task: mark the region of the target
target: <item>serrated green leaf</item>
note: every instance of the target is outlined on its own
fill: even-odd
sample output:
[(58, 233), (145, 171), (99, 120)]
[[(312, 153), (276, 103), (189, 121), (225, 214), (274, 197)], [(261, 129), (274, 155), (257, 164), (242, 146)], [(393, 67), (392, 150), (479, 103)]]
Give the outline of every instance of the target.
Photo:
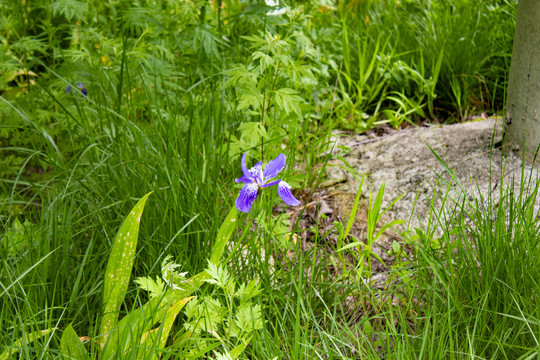
[(241, 332), (249, 333), (255, 330), (262, 329), (263, 324), (261, 318), (261, 310), (259, 304), (252, 306), (242, 306), (238, 307), (235, 318), (236, 325), (243, 331)]
[(153, 298), (162, 295), (165, 288), (165, 284), (158, 276), (155, 280), (150, 277), (138, 277), (134, 282), (141, 288), (146, 291), (150, 293), (150, 297)]
[(206, 280), (206, 282), (214, 284), (221, 288), (227, 295), (232, 296), (235, 292), (235, 284), (226, 268), (209, 262), (207, 272), (210, 276), (210, 279)]
[(261, 67), (264, 70), (268, 68), (269, 67), (274, 65), (274, 61), (271, 56), (268, 55), (260, 51), (255, 51), (253, 54), (253, 59), (255, 60), (259, 59)]
[(110, 253), (104, 280), (103, 301), (104, 305), (103, 310), (103, 314), (100, 327), (100, 333), (102, 337), (99, 342), (103, 348), (108, 337), (109, 332), (117, 327), (120, 308), (124, 298), (130, 279), (136, 248), (138, 237), (141, 216), (147, 199), (151, 192), (142, 197), (124, 221), (116, 237)]
[(243, 65), (239, 65), (239, 66), (233, 69), (227, 70), (226, 74), (229, 78), (225, 81), (224, 87), (226, 88), (240, 84), (246, 86), (250, 86), (255, 88), (257, 83), (257, 73), (249, 70)]
[(244, 93), (240, 96), (238, 104), (237, 110), (239, 110), (249, 109), (251, 105), (256, 112), (258, 112), (262, 106), (261, 95), (257, 92), (247, 92), (249, 93)]
[(172, 256), (168, 255), (162, 262), (161, 271), (163, 280), (167, 283), (167, 285), (173, 289), (178, 290), (182, 290), (181, 284), (186, 281), (187, 272), (180, 273), (176, 269), (181, 267), (181, 265), (177, 264), (172, 260)]
[(239, 130), (241, 133), (241, 140), (253, 146), (258, 144), (261, 138), (268, 139), (268, 135), (265, 128), (263, 124), (259, 122), (247, 122), (243, 123), (239, 126)]
[(189, 317), (184, 325), (190, 332), (195, 333), (208, 332), (218, 339), (220, 338), (217, 332), (224, 319), (228, 312), (227, 308), (223, 307), (221, 303), (216, 299), (207, 296), (198, 299), (197, 303), (190, 303), (186, 309), (186, 315)]
[(256, 35), (247, 35), (245, 36), (240, 36), (244, 39), (247, 40), (252, 43), (252, 46), (250, 47), (257, 47), (266, 44), (266, 40)]
[(286, 88), (282, 88), (275, 91), (275, 101), (277, 105), (280, 109), (284, 110), (287, 115), (291, 112), (296, 113), (300, 118), (302, 115), (299, 105), (299, 103), (304, 102), (303, 98), (297, 95), (297, 91), (292, 89)]
[(59, 13), (63, 14), (68, 20), (75, 18), (78, 20), (82, 20), (85, 18), (88, 11), (88, 7), (87, 3), (79, 1), (71, 0), (56, 0), (50, 5), (52, 10), (55, 15)]
[(248, 282), (247, 287), (244, 282), (240, 286), (235, 295), (240, 301), (242, 303), (246, 302), (252, 298), (260, 294), (261, 290), (257, 281), (256, 280), (252, 280)]

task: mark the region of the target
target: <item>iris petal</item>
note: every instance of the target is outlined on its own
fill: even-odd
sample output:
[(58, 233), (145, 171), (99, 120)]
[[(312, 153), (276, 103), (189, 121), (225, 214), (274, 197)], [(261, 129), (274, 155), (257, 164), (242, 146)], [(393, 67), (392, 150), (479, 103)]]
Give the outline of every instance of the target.
[(243, 186), (241, 190), (238, 197), (235, 202), (237, 209), (240, 211), (247, 213), (250, 211), (252, 203), (256, 199), (258, 191), (258, 185), (254, 183), (250, 183)]
[(251, 178), (250, 172), (249, 172), (247, 168), (245, 159), (246, 159), (247, 154), (245, 153), (244, 153), (241, 160), (241, 167), (243, 172), (246, 177)]
[(267, 184), (261, 185), (261, 188), (268, 187), (275, 185), (280, 183), (281, 179), (274, 181)]
[(300, 201), (295, 198), (291, 191), (291, 186), (282, 180), (278, 185), (278, 194), (285, 203), (290, 206), (295, 206), (300, 205)]
[(248, 184), (253, 182), (254, 181), (250, 178), (244, 175), (241, 178), (237, 179), (235, 179), (236, 183), (242, 182), (243, 183)]
[(250, 172), (253, 176), (255, 180), (258, 184), (261, 184), (263, 181), (263, 177), (264, 177), (262, 169), (262, 162), (257, 162), (251, 170), (250, 168)]
[(276, 177), (281, 171), (285, 166), (286, 162), (286, 156), (282, 153), (280, 153), (276, 158), (268, 162), (268, 163), (264, 169), (263, 174), (265, 179), (270, 179)]

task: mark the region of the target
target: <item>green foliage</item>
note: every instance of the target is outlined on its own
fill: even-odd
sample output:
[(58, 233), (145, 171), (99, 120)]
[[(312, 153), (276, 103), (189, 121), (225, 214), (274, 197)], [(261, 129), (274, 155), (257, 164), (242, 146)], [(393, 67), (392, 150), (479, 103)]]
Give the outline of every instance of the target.
[(24, 258), (24, 253), (33, 248), (38, 246), (35, 237), (37, 230), (34, 224), (26, 220), (22, 225), (16, 217), (11, 225), (11, 229), (7, 229), (4, 234), (0, 243), (0, 251), (4, 252), (7, 257), (16, 257), (20, 259)]
[[(365, 1), (339, 2), (336, 11), (338, 28), (317, 34), (319, 41), (326, 41), (320, 37), (331, 35), (333, 42), (326, 44), (333, 56), (329, 56), (324, 60), (331, 68), (342, 62), (338, 78), (340, 96), (336, 101), (337, 119), (341, 126), (362, 131), (380, 123), (387, 122), (397, 127), (404, 121), (427, 118), (452, 118), (462, 120), (475, 113), (500, 111), (504, 105), (504, 92), (511, 54), (516, 5), (516, 1), (474, 1), (440, 2), (428, 0), (409, 0), (405, 1)], [(327, 17), (326, 13), (318, 16), (323, 19)]]
[[(419, 314), (418, 325), (425, 329), (423, 333), (424, 343), (419, 353), (428, 357), (444, 357), (458, 349), (474, 356), (492, 359), (501, 358), (533, 358), (538, 355), (538, 309), (532, 297), (539, 291), (539, 284), (531, 275), (538, 271), (538, 232), (540, 228), (534, 203), (537, 198), (539, 182), (536, 176), (522, 169), (519, 183), (514, 177), (504, 177), (507, 171), (504, 159), (499, 178), (495, 179), (498, 191), (483, 195), (476, 187), (474, 196), (470, 196), (470, 191), (457, 181), (444, 161), (436, 155), (441, 164), (446, 168), (451, 179), (441, 207), (432, 208), (430, 215), (433, 219), (427, 229), (416, 229), (410, 239), (417, 249), (415, 261), (418, 267), (415, 280), (419, 296), (431, 305)], [(444, 340), (445, 346), (436, 346), (430, 342), (436, 336), (438, 340)], [(430, 326), (439, 320), (444, 319), (443, 324)]]
[[(260, 305), (253, 305), (251, 301), (256, 296), (260, 294), (260, 289), (255, 281), (251, 281), (247, 284), (242, 284), (237, 288), (235, 281), (225, 268), (209, 262), (207, 272), (209, 276), (205, 281), (218, 287), (224, 295), (223, 301), (215, 296), (205, 296), (192, 300), (185, 308), (186, 320), (184, 326), (190, 336), (195, 338), (187, 340), (185, 334), (182, 340), (194, 343), (193, 348), (190, 352), (194, 357), (196, 353), (201, 356), (200, 349), (209, 349), (217, 340), (225, 344), (231, 343), (235, 348), (243, 343), (247, 344), (250, 340), (250, 336), (254, 331), (261, 330), (263, 325), (261, 318), (261, 312)], [(202, 336), (206, 333), (212, 337)]]
[[(270, 192), (252, 220), (239, 217), (231, 204), (238, 190), (232, 185), (239, 174), (237, 156), (244, 152), (264, 162), (282, 152), (299, 163), (288, 184), (304, 188), (306, 203), (324, 176), (318, 169), (330, 158), (331, 134), (336, 127), (364, 131), (383, 123), (396, 127), (435, 118), (463, 120), (481, 112), (495, 113), (502, 108), (515, 18), (515, 0), (487, 1), (376, 0), (280, 2), (288, 13), (271, 17), (263, 1), (234, 0), (210, 1), (137, 0), (133, 1), (47, 0), (0, 2), (0, 257), (0, 358), (32, 359), (65, 356), (84, 358), (200, 358), (233, 359), (243, 356), (256, 359), (457, 358), (524, 358), (537, 356), (538, 309), (535, 305), (537, 251), (536, 220), (530, 196), (506, 189), (501, 208), (492, 213), (473, 200), (462, 209), (476, 225), (449, 216), (433, 217), (428, 229), (418, 229), (412, 239), (395, 241), (390, 252), (398, 257), (383, 288), (374, 290), (341, 274), (345, 256), (356, 256), (359, 264), (368, 263), (377, 253), (368, 249), (381, 235), (380, 218), (384, 188), (369, 198), (367, 243), (350, 237), (360, 202), (360, 188), (348, 223), (337, 223), (339, 249), (354, 244), (326, 260), (321, 254), (335, 248), (318, 228), (302, 229), (296, 214), (275, 216)], [(133, 195), (154, 192), (130, 260), (120, 266), (120, 258), (112, 259), (111, 247), (120, 223), (132, 207)], [(105, 293), (113, 293), (114, 284), (104, 282), (109, 258), (114, 267), (127, 268), (109, 316), (117, 324), (109, 328), (106, 345), (100, 328)], [(450, 230), (441, 235), (432, 233), (437, 224)], [(367, 275), (369, 266), (359, 266), (355, 275)], [(86, 97), (76, 88), (79, 82), (89, 91)], [(511, 221), (502, 215), (511, 209)], [(303, 251), (291, 252), (292, 243)], [(244, 232), (235, 232), (239, 221)], [(227, 263), (219, 263), (226, 251)]]
[(286, 250), (290, 248), (292, 243), (289, 241), (291, 236), (290, 232), (291, 222), (291, 215), (286, 213), (279, 214), (279, 217), (272, 216), (267, 209), (262, 209), (262, 211), (257, 215), (255, 220), (261, 230), (265, 232), (269, 239), (275, 242), (281, 249)]
[(374, 200), (370, 191), (368, 206), (366, 237), (365, 242), (357, 239), (353, 237), (355, 241), (349, 243), (343, 246), (340, 246), (349, 235), (359, 205), (359, 201), (363, 182), (362, 178), (349, 219), (346, 229), (340, 232), (340, 237), (338, 243), (338, 253), (350, 249), (358, 250), (350, 252), (356, 259), (358, 264), (356, 270), (362, 279), (371, 276), (371, 262), (373, 256), (384, 265), (384, 262), (379, 255), (372, 251), (373, 245), (381, 236), (388, 229), (404, 223), (404, 220), (394, 220), (377, 228), (379, 221), (386, 211), (401, 199), (402, 195), (397, 198), (383, 210), (382, 205), (385, 186), (384, 182), (380, 187)]
[(47, 330), (36, 331), (25, 335), (23, 338), (19, 339), (13, 344), (12, 349), (7, 350), (0, 354), (0, 360), (5, 360), (9, 359), (11, 355), (18, 353), (20, 347), (28, 346), (28, 345), (42, 337), (46, 336), (52, 332), (52, 329), (45, 329)]
[[(119, 321), (120, 308), (131, 276), (139, 230), (140, 221), (146, 201), (150, 193), (147, 193), (134, 207), (124, 221), (117, 235), (110, 253), (107, 267), (103, 294), (104, 304), (100, 324), (99, 335), (96, 339), (102, 348), (100, 358), (109, 359), (135, 355), (139, 358), (159, 358), (168, 347), (168, 341), (175, 319), (186, 304), (190, 304), (186, 311), (187, 320), (185, 326), (187, 331), (176, 346), (176, 352), (201, 355), (199, 345), (206, 341), (199, 336), (202, 329), (221, 339), (217, 334), (220, 324), (226, 322), (226, 339), (235, 338), (235, 345), (231, 348), (228, 341), (222, 343), (231, 358), (237, 358), (250, 340), (250, 336), (253, 332), (262, 328), (260, 305), (252, 305), (250, 300), (261, 292), (254, 280), (236, 289), (236, 284), (226, 269), (209, 261), (209, 269), (185, 280), (185, 273), (179, 274), (174, 270), (180, 266), (173, 262), (169, 256), (164, 259), (162, 267), (163, 283), (158, 277), (155, 281), (149, 277), (142, 277), (135, 280), (136, 284), (150, 293), (150, 300), (139, 308), (132, 310)], [(65, 356), (81, 359), (90, 358), (70, 323), (63, 332), (60, 342), (61, 353)], [(226, 243), (235, 229), (236, 219), (236, 209), (232, 208), (220, 230), (218, 239), (212, 253), (212, 258), (220, 259)], [(223, 307), (218, 299), (206, 296), (200, 301), (189, 295), (199, 289), (204, 282), (214, 284), (224, 292), (227, 306)], [(3, 360), (25, 343), (31, 342), (51, 333), (52, 328), (31, 334), (17, 341), (13, 351), (8, 350), (0, 355)], [(201, 329), (200, 324), (212, 324)], [(189, 345), (185, 346), (187, 340)]]
[[(265, 145), (270, 155), (285, 140), (305, 137), (305, 125), (315, 125), (322, 119), (334, 118), (339, 126), (364, 131), (384, 122), (396, 127), (405, 122), (417, 122), (426, 118), (467, 118), (471, 113), (500, 111), (502, 105), (514, 25), (515, 1), (463, 1), (440, 4), (429, 0), (340, 2), (333, 6), (327, 1), (307, 2), (304, 7), (291, 6), (286, 15), (266, 16), (268, 8), (257, 2), (228, 1), (216, 3), (201, 0), (185, 2), (161, 1), (116, 2), (57, 0), (47, 0), (39, 3), (7, 2), (0, 4), (0, 32), (4, 46), (0, 50), (0, 115), (3, 120), (0, 129), (0, 177), (13, 179), (23, 167), (26, 174), (47, 173), (57, 167), (42, 156), (54, 147), (59, 159), (74, 157), (90, 144), (88, 134), (116, 134), (118, 124), (111, 125), (111, 113), (104, 115), (94, 105), (113, 108), (120, 118), (144, 122), (156, 117), (177, 119), (183, 132), (190, 129), (190, 107), (206, 107), (209, 94), (215, 91), (223, 117), (233, 119), (226, 128), (227, 144), (221, 148), (224, 154), (233, 158), (246, 151), (265, 153)], [(65, 93), (66, 86), (83, 82), (89, 92), (88, 98)], [(164, 104), (154, 105), (152, 97), (165, 99)], [(260, 123), (259, 131), (243, 123)], [(26, 154), (24, 149), (33, 149), (33, 155)], [(171, 100), (180, 104), (174, 110)]]
[(248, 64), (236, 64), (226, 72), (227, 78), (223, 89), (233, 89), (238, 99), (237, 111), (245, 111), (248, 121), (239, 126), (240, 137), (232, 136), (229, 155), (234, 157), (253, 149), (258, 149), (263, 155), (265, 142), (268, 148), (275, 148), (283, 141), (295, 136), (301, 128), (305, 117), (310, 109), (309, 102), (313, 89), (318, 83), (314, 73), (316, 66), (314, 62), (315, 48), (300, 26), (307, 22), (307, 17), (298, 9), (287, 14), (289, 21), (282, 25), (283, 31), (266, 30), (257, 35), (244, 36), (243, 39), (247, 41), (252, 52)]
[(71, 324), (64, 329), (60, 342), (61, 346), (61, 353), (68, 358), (85, 360), (83, 359), (89, 359), (88, 354), (84, 346), (74, 330)]
[[(203, 272), (189, 279), (185, 278), (186, 273), (179, 274), (176, 270), (180, 265), (174, 263), (168, 255), (164, 260), (161, 269), (163, 279), (168, 286), (158, 279), (154, 281), (148, 277), (137, 278), (136, 283), (142, 288), (150, 292), (150, 300), (141, 307), (132, 311), (117, 323), (118, 313), (110, 311), (107, 294), (104, 290), (105, 308), (101, 322), (100, 333), (103, 350), (102, 358), (113, 358), (121, 354), (136, 352), (138, 357), (159, 357), (159, 353), (165, 350), (171, 329), (177, 316), (184, 306), (194, 298), (189, 296), (200, 287), (203, 281), (211, 282), (213, 273)], [(133, 240), (137, 238), (140, 219), (144, 205), (149, 193), (138, 202), (129, 214), (121, 228), (117, 237), (118, 248), (127, 248), (134, 253), (135, 249)], [(220, 258), (226, 243), (235, 227), (236, 211), (233, 207), (220, 230), (212, 255), (212, 258)], [(114, 266), (118, 257), (125, 258), (129, 256), (117, 256), (113, 245), (109, 262), (108, 270), (114, 271), (116, 279), (121, 272), (118, 266)], [(212, 321), (211, 313), (203, 313), (202, 318), (206, 321)], [(126, 285), (130, 277), (129, 273), (122, 283)], [(123, 269), (132, 267), (120, 264)], [(160, 326), (153, 328), (158, 321)], [(133, 263), (133, 256), (128, 262)], [(135, 234), (130, 237), (125, 234)]]
[(162, 279), (157, 276), (155, 280), (148, 276), (146, 277), (137, 277), (134, 281), (139, 287), (149, 293), (150, 298), (154, 298), (160, 296), (164, 292), (166, 284)]
[(103, 316), (101, 320), (100, 332), (104, 337), (99, 341), (104, 345), (110, 332), (117, 327), (118, 316), (131, 275), (137, 244), (141, 216), (147, 199), (150, 194), (148, 192), (135, 206), (122, 225), (114, 241), (104, 278), (103, 302), (104, 306), (103, 311)]

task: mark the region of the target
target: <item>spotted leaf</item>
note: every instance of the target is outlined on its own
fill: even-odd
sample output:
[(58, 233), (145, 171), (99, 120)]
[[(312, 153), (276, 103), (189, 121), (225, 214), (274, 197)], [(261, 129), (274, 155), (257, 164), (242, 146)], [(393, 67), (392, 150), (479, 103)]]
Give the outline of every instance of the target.
[(102, 335), (100, 343), (102, 347), (105, 345), (109, 333), (117, 327), (120, 307), (123, 301), (130, 280), (137, 243), (141, 217), (147, 198), (152, 193), (148, 193), (136, 204), (124, 221), (116, 237), (112, 247), (107, 266), (104, 280), (103, 301), (103, 315), (100, 326), (100, 334)]

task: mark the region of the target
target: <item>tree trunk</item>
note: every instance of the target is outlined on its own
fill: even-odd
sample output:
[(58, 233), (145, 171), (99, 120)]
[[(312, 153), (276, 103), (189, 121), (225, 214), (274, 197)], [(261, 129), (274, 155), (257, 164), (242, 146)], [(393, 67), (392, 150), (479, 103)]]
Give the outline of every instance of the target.
[(517, 15), (511, 64), (507, 92), (505, 122), (503, 139), (505, 151), (517, 150), (524, 151), (526, 160), (532, 162), (540, 141), (540, 122), (539, 118), (540, 104), (540, 0), (519, 0), (517, 8)]

